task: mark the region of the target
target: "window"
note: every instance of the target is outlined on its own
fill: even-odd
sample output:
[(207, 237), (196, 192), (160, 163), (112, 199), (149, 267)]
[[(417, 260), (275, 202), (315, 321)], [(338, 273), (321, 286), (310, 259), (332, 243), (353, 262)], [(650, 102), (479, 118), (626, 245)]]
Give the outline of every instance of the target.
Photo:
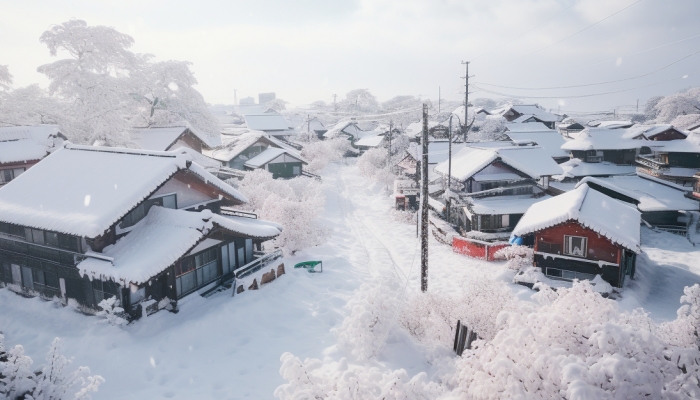
[(58, 233), (54, 232), (44, 232), (45, 242), (47, 244), (58, 247)]
[(300, 175), (301, 173), (301, 167), (299, 166), (293, 166), (293, 175)]
[(587, 238), (583, 237), (564, 235), (564, 254), (579, 257), (587, 257)]
[(102, 300), (117, 296), (118, 292), (118, 288), (117, 284), (112, 281), (108, 281), (104, 282), (97, 279), (93, 279), (92, 283), (95, 305), (98, 305)]
[(23, 173), (26, 169), (24, 168), (16, 168), (14, 169), (9, 169), (1, 170), (0, 173), (0, 184), (8, 183), (9, 182), (17, 177)]
[(177, 203), (176, 194), (171, 194), (169, 195), (148, 199), (143, 202), (125, 216), (119, 226), (122, 229), (130, 227), (137, 223), (147, 215), (153, 205), (163, 206), (161, 207), (176, 209), (177, 207)]
[(25, 238), (25, 232), (23, 227), (16, 225), (5, 223), (0, 223), (0, 232), (10, 235)]
[(219, 277), (218, 260), (218, 248), (214, 247), (189, 257), (182, 259), (180, 263), (175, 267), (176, 273), (176, 287), (177, 295), (181, 296), (188, 293), (213, 281)]
[(554, 268), (546, 268), (546, 275), (551, 277), (558, 278), (565, 280), (572, 280), (576, 279), (581, 280), (592, 280), (595, 278), (595, 274), (592, 274), (580, 272), (566, 270)]

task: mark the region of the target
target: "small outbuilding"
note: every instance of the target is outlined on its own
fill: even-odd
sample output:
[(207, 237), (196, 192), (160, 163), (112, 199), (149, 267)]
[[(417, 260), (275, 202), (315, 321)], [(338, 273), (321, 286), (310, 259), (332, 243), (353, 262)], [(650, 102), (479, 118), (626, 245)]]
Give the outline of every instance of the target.
[(596, 190), (592, 190), (587, 184), (582, 184), (570, 192), (533, 204), (522, 217), (513, 231), (513, 236), (523, 238), (525, 243), (534, 243), (534, 265), (540, 268), (543, 274), (553, 279), (570, 280), (593, 280), (597, 275), (614, 287), (621, 288), (627, 276), (634, 277), (636, 257), (640, 252), (640, 230), (641, 216), (636, 207), (612, 198)]

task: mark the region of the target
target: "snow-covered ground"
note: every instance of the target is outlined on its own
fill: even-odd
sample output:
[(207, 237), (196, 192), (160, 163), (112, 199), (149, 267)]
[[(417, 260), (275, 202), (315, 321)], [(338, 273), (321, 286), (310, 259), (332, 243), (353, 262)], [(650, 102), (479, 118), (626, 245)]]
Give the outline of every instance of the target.
[[(0, 331), (4, 332), (6, 345), (22, 344), (37, 364), (42, 360), (55, 336), (65, 339), (65, 353), (106, 379), (94, 399), (174, 398), (261, 399), (272, 398), (276, 387), (285, 382), (279, 374), (281, 354), (288, 351), (301, 358), (339, 358), (345, 356), (338, 347), (333, 329), (340, 326), (348, 312), (345, 306), (364, 282), (386, 279), (395, 281), (398, 291), (418, 291), (420, 260), (415, 225), (400, 221), (384, 188), (360, 176), (353, 165), (331, 164), (323, 172), (326, 205), (320, 216), (331, 232), (326, 243), (284, 259), (288, 274), (257, 291), (249, 291), (232, 298), (228, 291), (206, 299), (194, 295), (184, 301), (178, 314), (161, 312), (123, 328), (97, 324), (95, 319), (38, 299), (24, 299), (6, 290), (0, 290)], [(647, 309), (655, 320), (669, 320), (675, 317), (683, 287), (700, 282), (700, 267), (697, 262), (700, 251), (680, 237), (645, 230), (642, 239), (644, 253), (639, 258), (636, 280), (629, 282), (620, 302), (623, 308), (630, 309), (641, 306)], [(467, 282), (482, 277), (509, 281), (513, 273), (505, 269), (503, 263), (489, 263), (460, 256), (430, 237), (429, 291), (460, 293)], [(395, 324), (379, 354), (370, 363), (393, 369), (404, 368), (410, 376), (422, 371), (432, 372), (422, 346)], [(298, 261), (318, 259), (324, 262), (324, 273), (312, 274), (291, 268)], [(532, 291), (516, 284), (509, 286), (520, 299), (529, 300)]]

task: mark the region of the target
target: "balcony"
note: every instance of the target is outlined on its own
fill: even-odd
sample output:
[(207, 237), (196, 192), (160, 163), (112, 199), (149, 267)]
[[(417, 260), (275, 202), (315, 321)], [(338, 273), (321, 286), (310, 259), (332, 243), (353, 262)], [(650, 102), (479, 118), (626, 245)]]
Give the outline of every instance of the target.
[(668, 164), (652, 157), (645, 156), (637, 156), (635, 161), (637, 165), (643, 168), (650, 169), (657, 171), (667, 171), (671, 168)]
[(51, 247), (15, 240), (0, 238), (0, 250), (4, 250), (10, 252), (29, 256), (48, 261), (50, 261), (69, 266), (74, 266), (84, 259), (84, 255), (79, 253), (56, 249)]
[(603, 161), (603, 156), (599, 156), (595, 155), (597, 156), (586, 156), (585, 162), (590, 163), (599, 163)]

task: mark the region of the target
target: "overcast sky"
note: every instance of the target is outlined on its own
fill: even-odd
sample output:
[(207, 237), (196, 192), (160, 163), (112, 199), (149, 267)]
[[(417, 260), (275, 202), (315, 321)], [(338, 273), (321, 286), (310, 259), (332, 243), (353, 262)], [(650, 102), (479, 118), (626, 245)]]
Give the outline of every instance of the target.
[[(582, 85), (631, 78), (651, 72), (700, 50), (700, 0), (404, 0), (400, 1), (304, 0), (191, 1), (173, 0), (14, 1), (0, 0), (0, 64), (9, 65), (16, 87), (36, 83), (46, 86), (47, 80), (35, 70), (39, 65), (54, 61), (38, 38), (48, 27), (72, 18), (83, 19), (91, 25), (108, 25), (135, 38), (134, 52), (153, 53), (159, 59), (190, 60), (202, 94), (211, 103), (233, 103), (233, 89), (238, 89), (238, 98), (269, 91), (298, 106), (320, 99), (331, 103), (334, 92), (340, 96), (355, 88), (367, 88), (382, 101), (403, 93), (435, 99), (441, 86), (443, 98), (456, 100), (463, 97), (463, 60), (471, 60), (472, 81), (520, 88)], [(523, 90), (488, 86), (493, 92), (554, 98), (523, 100), (565, 110), (602, 110), (621, 105), (643, 104), (648, 97), (700, 85), (700, 53), (647, 76), (610, 84), (551, 90)], [(574, 96), (629, 90), (603, 96), (578, 98)], [(699, 36), (640, 54), (635, 53), (695, 36)], [(478, 91), (471, 97), (499, 97)], [(555, 43), (591, 25), (591, 27), (555, 45)], [(630, 5), (630, 7), (593, 26), (597, 22)]]

